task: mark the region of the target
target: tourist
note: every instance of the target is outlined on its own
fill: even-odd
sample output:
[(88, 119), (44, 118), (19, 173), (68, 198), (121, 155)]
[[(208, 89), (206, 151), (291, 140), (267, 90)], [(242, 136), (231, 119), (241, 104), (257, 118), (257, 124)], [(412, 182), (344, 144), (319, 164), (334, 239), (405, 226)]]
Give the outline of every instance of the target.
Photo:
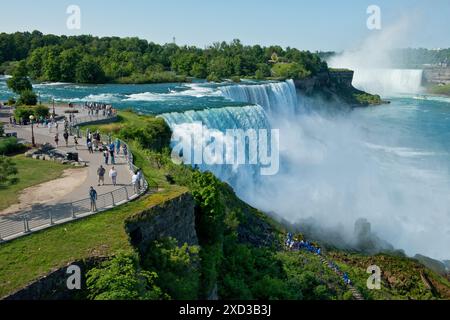
[(134, 188), (135, 193), (138, 194), (139, 194), (140, 191), (138, 183), (138, 176), (137, 172), (135, 172), (132, 177), (132, 184)]
[(105, 165), (108, 165), (109, 163), (108, 164), (109, 160), (109, 151), (105, 149), (103, 150), (104, 162), (105, 160)]
[(67, 131), (65, 131), (63, 135), (66, 145), (66, 147), (68, 147), (68, 143), (69, 135)]
[(112, 181), (112, 183), (115, 187), (117, 184), (117, 177), (118, 173), (115, 168), (114, 166), (110, 169), (109, 175)]
[(105, 168), (101, 165), (98, 169), (97, 171), (98, 179), (98, 186), (103, 185), (104, 187), (104, 177), (106, 172)]
[(52, 122), (48, 122), (48, 125), (49, 133), (52, 133)]
[(57, 132), (54, 139), (56, 146), (57, 148), (59, 145), (59, 135)]
[(119, 139), (116, 139), (116, 152), (118, 156), (120, 153), (121, 143)]
[(91, 186), (90, 189), (89, 193), (91, 208), (91, 212), (93, 213), (97, 211), (96, 200), (97, 202), (97, 193), (95, 189)]
[(88, 151), (91, 155), (92, 154), (94, 153), (93, 148), (92, 142), (90, 141), (88, 141), (87, 148), (88, 146)]
[(143, 178), (142, 172), (141, 169), (138, 169), (137, 172), (137, 184), (140, 191), (141, 188), (141, 182)]
[(114, 143), (111, 143), (109, 147), (109, 150), (111, 158), (111, 164), (114, 165), (115, 165), (115, 147)]
[(123, 146), (123, 153), (125, 157), (126, 159), (128, 155), (128, 151), (127, 146), (125, 143)]

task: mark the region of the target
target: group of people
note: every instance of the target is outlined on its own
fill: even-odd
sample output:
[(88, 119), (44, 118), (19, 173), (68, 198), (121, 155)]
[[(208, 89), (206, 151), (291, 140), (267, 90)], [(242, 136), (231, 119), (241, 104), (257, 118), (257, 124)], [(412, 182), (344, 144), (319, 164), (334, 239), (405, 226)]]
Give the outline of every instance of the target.
[(103, 103), (93, 102), (85, 102), (84, 107), (87, 111), (89, 115), (94, 116), (98, 116), (102, 113), (102, 116), (111, 116), (114, 112), (114, 108), (113, 110), (112, 105)]
[[(303, 249), (307, 250), (307, 251), (320, 256), (322, 255), (322, 249), (309, 241), (305, 241), (302, 239), (299, 240), (294, 238), (294, 236), (292, 233), (288, 233), (285, 243), (287, 250), (295, 250), (299, 251)], [(346, 285), (351, 285), (352, 283), (347, 273), (343, 273), (335, 263), (328, 261), (328, 267), (333, 270), (337, 274), (342, 274), (342, 279)]]

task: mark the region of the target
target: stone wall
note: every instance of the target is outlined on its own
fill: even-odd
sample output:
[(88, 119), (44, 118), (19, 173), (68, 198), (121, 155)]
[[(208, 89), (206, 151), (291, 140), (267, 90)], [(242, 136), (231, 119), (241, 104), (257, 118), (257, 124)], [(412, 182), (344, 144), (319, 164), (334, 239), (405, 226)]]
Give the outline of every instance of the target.
[(130, 237), (131, 242), (134, 247), (138, 248), (141, 253), (144, 253), (150, 243), (156, 240), (170, 237), (178, 240), (179, 245), (187, 244), (192, 245), (198, 245), (198, 240), (195, 225), (195, 202), (191, 194), (185, 193), (179, 197), (166, 202), (144, 211), (139, 214), (134, 216), (126, 221), (126, 230)]
[[(52, 300), (70, 300), (78, 298), (84, 298), (86, 286), (85, 275), (87, 270), (106, 260), (106, 258), (92, 258), (91, 260), (75, 262), (56, 270), (29, 285), (23, 289), (2, 299), (6, 300)], [(68, 268), (73, 265), (78, 266), (81, 270), (81, 290), (69, 290), (67, 286), (67, 281), (71, 275), (67, 273)]]

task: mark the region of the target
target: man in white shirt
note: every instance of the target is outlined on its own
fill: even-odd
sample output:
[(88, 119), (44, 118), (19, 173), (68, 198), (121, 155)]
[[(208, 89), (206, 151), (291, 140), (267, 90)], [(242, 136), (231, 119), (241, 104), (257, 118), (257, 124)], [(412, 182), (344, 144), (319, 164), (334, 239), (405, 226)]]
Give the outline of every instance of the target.
[(117, 184), (117, 177), (118, 173), (116, 169), (114, 168), (116, 167), (112, 167), (109, 173), (109, 175), (111, 179), (114, 186), (118, 185)]
[(139, 194), (139, 186), (138, 182), (139, 180), (138, 175), (136, 172), (132, 177), (132, 184), (134, 187), (136, 195), (137, 194)]

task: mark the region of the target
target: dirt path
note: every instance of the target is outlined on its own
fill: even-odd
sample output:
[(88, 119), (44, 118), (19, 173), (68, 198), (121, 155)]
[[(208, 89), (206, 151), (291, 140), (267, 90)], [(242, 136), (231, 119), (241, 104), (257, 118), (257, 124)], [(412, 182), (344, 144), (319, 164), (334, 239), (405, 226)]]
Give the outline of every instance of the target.
[(19, 203), (15, 204), (4, 210), (0, 211), (0, 216), (4, 216), (28, 210), (32, 208), (32, 205), (52, 204), (57, 203), (62, 199), (69, 195), (80, 186), (84, 184), (88, 176), (88, 169), (71, 169), (64, 170), (62, 177), (55, 180), (46, 182), (35, 186), (24, 189), (20, 194), (19, 199)]

